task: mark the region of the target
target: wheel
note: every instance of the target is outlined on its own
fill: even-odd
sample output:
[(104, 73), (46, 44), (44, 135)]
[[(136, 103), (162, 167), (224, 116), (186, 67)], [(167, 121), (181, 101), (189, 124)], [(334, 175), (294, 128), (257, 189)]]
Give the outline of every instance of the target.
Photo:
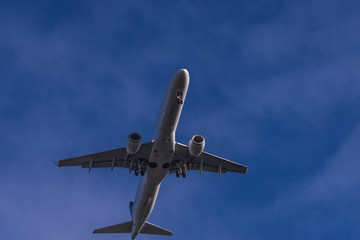
[(179, 178), (180, 176), (179, 170), (176, 170), (176, 177)]
[(140, 173), (142, 177), (143, 175), (144, 177), (145, 171), (145, 169), (141, 169)]
[(181, 173), (182, 177), (185, 178), (186, 176), (186, 166), (184, 166), (183, 168), (182, 166)]
[(138, 176), (139, 172), (139, 170), (137, 169), (135, 169), (135, 176)]

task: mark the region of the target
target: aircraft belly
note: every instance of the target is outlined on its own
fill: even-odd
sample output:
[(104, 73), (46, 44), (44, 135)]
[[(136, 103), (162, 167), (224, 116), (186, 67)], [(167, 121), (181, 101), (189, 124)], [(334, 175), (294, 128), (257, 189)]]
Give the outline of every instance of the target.
[(136, 198), (135, 203), (134, 202), (135, 207), (133, 215), (133, 233), (138, 233), (151, 213), (153, 209), (158, 193), (161, 184), (157, 184), (152, 181), (146, 175), (146, 179), (144, 179), (142, 190), (143, 190), (141, 194), (137, 200)]
[(170, 138), (169, 140), (161, 141), (157, 142), (159, 143), (154, 144), (153, 150), (150, 155), (149, 162), (150, 163), (147, 169), (147, 179), (150, 181), (154, 182), (154, 184), (159, 184), (163, 179), (169, 171), (169, 167), (173, 159), (174, 152), (175, 146), (175, 141)]
[(155, 143), (151, 154), (149, 159), (149, 163), (147, 169), (146, 174), (142, 180), (139, 194), (136, 199), (134, 204), (135, 206), (133, 217), (133, 233), (137, 234), (141, 230), (152, 211), (157, 197), (161, 182), (168, 172), (170, 164), (173, 158), (175, 145), (175, 141), (170, 139), (170, 141), (160, 141)]
[(189, 82), (188, 72), (185, 70), (179, 70), (172, 78), (169, 84), (161, 106), (154, 134), (155, 139), (156, 139), (149, 157), (146, 173), (140, 184), (139, 191), (136, 197), (134, 205), (133, 224), (133, 231), (132, 236), (135, 237), (141, 230), (152, 211), (157, 197), (161, 182), (167, 174), (170, 168), (171, 163), (173, 159), (175, 147), (175, 133), (185, 98)]

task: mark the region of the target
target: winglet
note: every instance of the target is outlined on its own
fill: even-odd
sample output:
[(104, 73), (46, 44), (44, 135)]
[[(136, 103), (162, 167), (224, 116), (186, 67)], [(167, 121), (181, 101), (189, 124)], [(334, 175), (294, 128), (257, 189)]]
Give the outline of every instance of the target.
[(61, 167), (60, 164), (60, 162), (58, 161), (53, 161), (54, 163), (57, 167)]

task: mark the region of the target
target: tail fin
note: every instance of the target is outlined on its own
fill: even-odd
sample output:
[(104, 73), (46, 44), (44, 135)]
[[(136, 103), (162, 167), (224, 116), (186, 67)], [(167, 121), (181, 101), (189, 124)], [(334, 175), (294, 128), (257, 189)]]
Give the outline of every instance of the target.
[(172, 232), (168, 230), (155, 225), (148, 222), (145, 222), (144, 226), (143, 227), (139, 233), (146, 234), (163, 235), (172, 236)]
[(135, 204), (131, 201), (130, 200), (129, 207), (129, 208), (131, 216), (132, 216), (132, 212), (133, 204)]
[(110, 226), (94, 230), (93, 233), (131, 233), (132, 231), (132, 226), (133, 222), (132, 221), (128, 221), (130, 222), (127, 222)]

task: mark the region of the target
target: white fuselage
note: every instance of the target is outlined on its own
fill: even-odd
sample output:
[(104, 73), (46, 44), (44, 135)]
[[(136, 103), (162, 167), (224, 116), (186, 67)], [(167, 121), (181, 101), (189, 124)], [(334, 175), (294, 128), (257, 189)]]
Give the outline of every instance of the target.
[(181, 69), (174, 74), (169, 81), (161, 105), (154, 134), (154, 144), (150, 155), (146, 173), (141, 179), (134, 202), (131, 208), (131, 213), (133, 221), (132, 236), (133, 240), (141, 230), (141, 229), (152, 211), (157, 197), (161, 182), (168, 172), (173, 158), (175, 147), (175, 133), (181, 113), (183, 105), (186, 95), (189, 83), (189, 75), (186, 69)]

